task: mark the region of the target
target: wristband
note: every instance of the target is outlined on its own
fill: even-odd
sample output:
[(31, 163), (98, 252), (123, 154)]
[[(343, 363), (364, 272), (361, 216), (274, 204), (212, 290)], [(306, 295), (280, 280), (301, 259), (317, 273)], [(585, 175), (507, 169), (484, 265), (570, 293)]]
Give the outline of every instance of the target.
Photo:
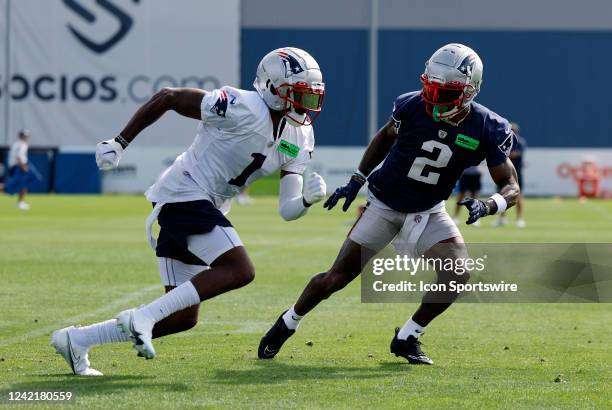
[(497, 209), (496, 213), (500, 213), (504, 212), (507, 208), (507, 203), (505, 199), (501, 194), (497, 193), (493, 194), (489, 199), (493, 200), (496, 204), (497, 205)]
[(359, 175), (361, 177), (365, 180), (367, 179), (367, 176), (358, 169), (356, 169), (355, 174)]
[(118, 143), (122, 146), (123, 149), (126, 149), (129, 144), (129, 142), (124, 139), (121, 135), (119, 135), (113, 140)]
[(353, 175), (352, 178), (356, 179), (361, 185), (364, 185), (367, 180), (367, 178), (361, 171), (357, 170), (356, 170)]
[(486, 215), (490, 215), (491, 210), (490, 207), (486, 201), (483, 201), (484, 206), (486, 211)]

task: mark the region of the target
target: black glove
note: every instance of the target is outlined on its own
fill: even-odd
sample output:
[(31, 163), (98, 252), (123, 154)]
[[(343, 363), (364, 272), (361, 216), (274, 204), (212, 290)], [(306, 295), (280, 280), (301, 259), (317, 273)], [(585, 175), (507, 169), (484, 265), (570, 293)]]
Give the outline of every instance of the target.
[(346, 212), (364, 184), (366, 180), (363, 176), (358, 174), (354, 174), (346, 185), (338, 188), (335, 191), (326, 201), (323, 206), (329, 210), (333, 208), (341, 198), (346, 198), (342, 208), (344, 212)]
[(482, 217), (489, 215), (490, 210), (488, 205), (483, 201), (478, 199), (470, 198), (465, 198), (457, 204), (460, 205), (465, 205), (469, 212), (469, 217), (466, 223), (469, 225), (472, 224)]

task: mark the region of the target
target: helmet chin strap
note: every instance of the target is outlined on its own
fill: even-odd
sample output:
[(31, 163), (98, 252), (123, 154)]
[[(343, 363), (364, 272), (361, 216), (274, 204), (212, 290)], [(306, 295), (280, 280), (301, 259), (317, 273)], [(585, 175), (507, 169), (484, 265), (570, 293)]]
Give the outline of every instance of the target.
[(289, 124), (296, 127), (300, 127), (306, 125), (311, 125), (312, 122), (309, 116), (306, 113), (303, 118), (295, 118), (291, 115), (294, 114), (299, 115), (292, 108), (291, 104), (286, 101), (284, 111), (284, 117)]
[(440, 106), (436, 106), (433, 106), (432, 113), (432, 115), (434, 122), (440, 122)]
[(289, 110), (285, 112), (285, 116), (284, 117), (287, 121), (290, 124), (294, 126), (298, 127), (311, 124), (311, 121), (308, 115), (305, 115), (305, 117), (302, 122), (301, 122), (293, 117), (291, 116), (292, 112), (293, 111)]
[(467, 116), (471, 110), (471, 106), (469, 103), (466, 107), (448, 116), (441, 116), (440, 110), (440, 106), (434, 106), (432, 110), (432, 115), (434, 122), (438, 122), (442, 121), (447, 123), (453, 126), (458, 126)]

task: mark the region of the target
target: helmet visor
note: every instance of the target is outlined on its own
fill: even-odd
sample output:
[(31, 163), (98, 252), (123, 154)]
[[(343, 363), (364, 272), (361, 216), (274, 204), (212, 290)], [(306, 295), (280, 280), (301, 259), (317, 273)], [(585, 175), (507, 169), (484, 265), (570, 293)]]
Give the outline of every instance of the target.
[(297, 83), (292, 86), (293, 94), (293, 104), (295, 108), (307, 111), (312, 111), (317, 112), (321, 111), (323, 99), (325, 92), (324, 83), (317, 83), (308, 84), (304, 83)]
[(435, 105), (454, 106), (461, 106), (463, 102), (465, 89), (470, 86), (465, 84), (457, 83), (451, 83), (441, 84), (437, 82), (432, 82), (424, 76), (422, 76), (421, 81), (423, 85), (422, 95), (424, 100), (429, 104)]

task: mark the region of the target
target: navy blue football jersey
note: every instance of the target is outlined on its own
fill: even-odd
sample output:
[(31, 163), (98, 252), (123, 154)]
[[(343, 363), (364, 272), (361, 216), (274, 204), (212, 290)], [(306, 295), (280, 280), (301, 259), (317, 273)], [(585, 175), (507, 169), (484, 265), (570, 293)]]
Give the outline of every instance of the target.
[(421, 212), (448, 198), (464, 169), (478, 164), (485, 159), (490, 168), (504, 163), (511, 150), (513, 142), (513, 134), (508, 121), (480, 104), (472, 102), (471, 111), (468, 115), (457, 127), (442, 121), (436, 123), (428, 113), (419, 91), (402, 94), (395, 100), (392, 117), (398, 136), (382, 166), (368, 177), (370, 191), (380, 200), (391, 208), (401, 212)]
[(523, 164), (523, 156), (527, 146), (526, 140), (521, 136), (517, 133), (514, 133), (514, 143), (511, 152), (511, 160), (518, 173), (522, 170)]

